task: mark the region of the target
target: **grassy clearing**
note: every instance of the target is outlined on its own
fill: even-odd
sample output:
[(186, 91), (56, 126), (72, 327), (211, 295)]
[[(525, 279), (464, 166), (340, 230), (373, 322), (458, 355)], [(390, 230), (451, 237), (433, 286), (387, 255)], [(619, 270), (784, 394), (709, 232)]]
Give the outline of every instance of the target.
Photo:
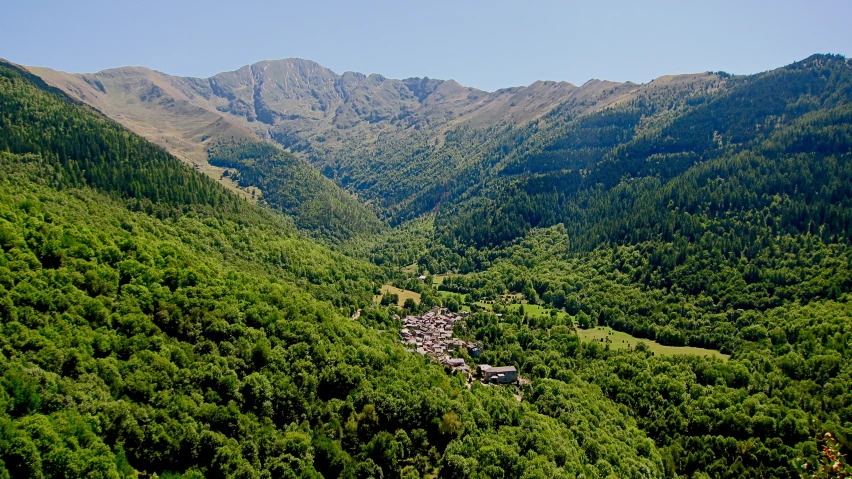
[[(507, 311), (518, 312), (523, 306), (524, 314), (528, 317), (533, 317), (550, 316), (552, 309), (540, 305), (520, 304), (510, 304), (506, 306)], [(564, 319), (571, 317), (566, 313), (561, 311), (557, 311), (557, 318)]]
[(398, 305), (403, 306), (406, 299), (412, 298), (416, 304), (420, 304), (421, 300), (421, 295), (418, 293), (413, 291), (401, 289), (389, 284), (386, 284), (381, 287), (381, 295), (374, 296), (374, 302), (378, 303), (381, 301), (382, 295), (389, 293), (398, 295)]
[[(576, 333), (580, 336), (581, 340), (601, 342), (602, 344), (609, 344), (610, 348), (616, 350), (620, 349), (633, 348), (640, 342), (646, 344), (652, 352), (656, 355), (670, 356), (680, 354), (691, 354), (699, 356), (710, 356), (719, 358), (724, 360), (728, 360), (730, 356), (714, 350), (692, 347), (682, 347), (662, 345), (654, 341), (638, 338), (626, 333), (616, 331), (608, 327), (599, 327), (585, 330), (578, 328)], [(608, 343), (602, 343), (602, 339), (606, 340), (608, 338), (612, 342)]]
[[(526, 304), (525, 302), (520, 304), (510, 304), (504, 305), (507, 311), (517, 313), (523, 306), (525, 316), (530, 318), (546, 316), (550, 316), (552, 309), (543, 306)], [(472, 303), (481, 308), (489, 311), (493, 311), (493, 304), (481, 302)], [(562, 311), (557, 311), (557, 317), (560, 319), (572, 319), (568, 314)]]
[(467, 302), (467, 295), (465, 294), (449, 292), (450, 291), (438, 291), (438, 294), (444, 298), (446, 298), (455, 297), (460, 298), (460, 302)]
[[(637, 338), (627, 333), (616, 331), (608, 327), (598, 327), (586, 330), (577, 328), (577, 333), (582, 341), (594, 341), (603, 344), (609, 344), (610, 348), (615, 350), (631, 348), (635, 348), (638, 343), (644, 343), (656, 355), (668, 356), (682, 354), (688, 354), (700, 356), (709, 356), (727, 360), (730, 356), (715, 350), (693, 347), (666, 346), (650, 340)], [(523, 307), (525, 316), (531, 318), (550, 316), (552, 309), (545, 306), (529, 304), (523, 299), (519, 304), (504, 304), (506, 310), (517, 313)], [(487, 311), (493, 311), (493, 304), (482, 302), (473, 302), (474, 306)], [(565, 320), (569, 325), (575, 319), (563, 311), (557, 311), (557, 318)], [(438, 291), (444, 298), (458, 294), (445, 291)], [(462, 305), (463, 310), (470, 310), (470, 305)], [(461, 295), (466, 303), (467, 295)], [(508, 299), (512, 297), (519, 297), (523, 295), (511, 295)], [(612, 342), (606, 343), (607, 338)]]

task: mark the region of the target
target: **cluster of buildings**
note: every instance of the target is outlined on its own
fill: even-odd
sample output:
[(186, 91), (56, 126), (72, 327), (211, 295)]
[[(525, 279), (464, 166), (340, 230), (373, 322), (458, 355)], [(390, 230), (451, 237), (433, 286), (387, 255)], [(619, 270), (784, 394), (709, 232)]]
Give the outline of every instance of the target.
[[(476, 358), (481, 354), (482, 350), (476, 343), (461, 340), (453, 336), (453, 329), (456, 324), (464, 319), (462, 315), (449, 312), (442, 308), (435, 307), (421, 316), (408, 315), (402, 320), (403, 326), (400, 332), (402, 342), (418, 353), (428, 356), (442, 364), (451, 372), (463, 374), (470, 378), (472, 372), (470, 366), (465, 363), (464, 359), (452, 357), (454, 353), (464, 348), (472, 358)], [(517, 372), (514, 366), (500, 367), (494, 367), (487, 365), (478, 365), (476, 373), (484, 383), (511, 383), (517, 381)]]
[(463, 359), (453, 358), (452, 354), (462, 348), (466, 348), (472, 356), (481, 353), (477, 345), (453, 337), (453, 329), (455, 324), (463, 320), (463, 316), (453, 313), (447, 312), (443, 308), (436, 307), (421, 316), (406, 316), (403, 320), (403, 328), (400, 332), (402, 342), (418, 353), (426, 355), (440, 362), (455, 372), (470, 373), (470, 368), (465, 363)]

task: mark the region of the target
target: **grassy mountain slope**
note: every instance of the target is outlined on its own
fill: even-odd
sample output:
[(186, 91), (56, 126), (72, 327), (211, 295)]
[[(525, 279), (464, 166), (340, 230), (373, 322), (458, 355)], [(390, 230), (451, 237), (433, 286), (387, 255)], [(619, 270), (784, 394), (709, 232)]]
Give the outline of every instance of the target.
[[(571, 406), (555, 402), (542, 412), (502, 388), (465, 387), (464, 383), (369, 326), (394, 327), (387, 312), (365, 307), (380, 279), (375, 268), (341, 256), (300, 236), (289, 221), (237, 198), (206, 177), (99, 114), (73, 104), (15, 66), (0, 63), (0, 172), (0, 412), (0, 477), (134, 477), (157, 474), (163, 477), (423, 477), (439, 473), (445, 477), (662, 477), (662, 461), (654, 445), (601, 390), (578, 378), (562, 385), (542, 385), (539, 395), (578, 398)], [(347, 319), (355, 307), (364, 307), (360, 323)]]
[[(139, 67), (130, 67), (106, 71), (91, 75), (74, 75), (45, 68), (29, 67), (30, 71), (75, 98), (92, 106), (142, 136), (216, 179), (221, 177), (222, 170), (209, 165), (206, 160), (207, 143), (218, 138), (240, 140), (259, 140), (256, 134), (236, 122), (230, 121), (221, 115), (193, 104), (191, 98), (169, 81), (169, 77), (161, 73)], [(251, 197), (230, 182), (222, 181), (225, 186), (246, 197)]]
[[(477, 129), (533, 121), (568, 99), (594, 109), (604, 91), (630, 89), (632, 85), (593, 81), (580, 88), (565, 82), (537, 82), (527, 87), (511, 88), (488, 93), (448, 81), (415, 78), (399, 80), (350, 72), (339, 75), (311, 61), (296, 59), (261, 62), (205, 79), (174, 77), (135, 66), (91, 74), (68, 74), (38, 67), (31, 70), (75, 98), (88, 103), (140, 133), (199, 165), (202, 170), (208, 171), (204, 153), (208, 145), (218, 140), (265, 138), (302, 155), (325, 174), (381, 211), (395, 216), (402, 204), (452, 177), (454, 166), (448, 169), (441, 158), (456, 156), (451, 163), (460, 161), (455, 148), (435, 150), (446, 141), (445, 132), (459, 125)], [(217, 178), (222, 170), (210, 169), (210, 174)], [(418, 202), (414, 213), (425, 211)]]
[[(748, 142), (762, 137), (807, 112), (825, 107), (823, 94), (842, 94), (837, 85), (816, 77), (805, 78), (821, 68), (815, 60), (761, 74), (742, 77), (708, 73), (662, 77), (644, 85), (593, 80), (579, 87), (564, 83), (546, 82), (488, 93), (461, 86), (451, 81), (420, 79), (394, 80), (348, 72), (341, 76), (311, 61), (289, 59), (262, 62), (204, 79), (173, 77), (140, 69), (111, 70), (87, 76), (44, 72), (46, 79), (91, 104), (110, 104), (109, 116), (120, 119), (147, 100), (153, 113), (174, 102), (193, 106), (299, 153), (327, 176), (396, 223), (439, 209), (451, 218), (470, 209), (454, 207), (462, 202), (480, 206), (472, 210), (496, 210), (513, 201), (497, 195), (512, 184), (537, 193), (542, 189), (554, 189), (566, 194), (602, 183), (608, 189), (627, 176), (677, 175), (697, 161), (746, 148)], [(517, 237), (523, 230), (507, 230), (497, 238), (462, 238), (467, 244), (484, 245)]]
[[(264, 176), (275, 176), (280, 183), (271, 191), (264, 191), (272, 185), (260, 178), (255, 167), (240, 177), (226, 167), (237, 169), (245, 166), (238, 156), (229, 157), (234, 148), (221, 148), (226, 144), (260, 144), (262, 138), (247, 126), (211, 107), (204, 98), (209, 92), (199, 91), (195, 80), (177, 78), (139, 67), (110, 70), (90, 75), (74, 75), (42, 68), (28, 69), (70, 96), (90, 105), (167, 150), (250, 201), (262, 201), (291, 215), (299, 227), (337, 238), (359, 233), (375, 232), (379, 227), (378, 219), (352, 196), (343, 192), (332, 182), (321, 177), (305, 162), (276, 148), (260, 146), (263, 153), (262, 163), (270, 167)], [(208, 161), (211, 147), (217, 150), (216, 162)], [(327, 212), (320, 223), (316, 217), (317, 210)], [(282, 195), (290, 195), (287, 201), (282, 201)]]

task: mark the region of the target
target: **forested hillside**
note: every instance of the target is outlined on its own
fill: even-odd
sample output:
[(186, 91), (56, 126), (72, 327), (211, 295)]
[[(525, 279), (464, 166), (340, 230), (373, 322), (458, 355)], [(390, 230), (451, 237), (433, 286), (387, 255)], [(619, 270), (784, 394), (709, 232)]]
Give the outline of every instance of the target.
[[(415, 274), (450, 272), (437, 282), (447, 304), (494, 310), (470, 317), (463, 334), (484, 344), (481, 363), (514, 365), (536, 385), (580, 377), (599, 386), (612, 401), (624, 405), (660, 450), (667, 475), (682, 477), (797, 477), (801, 463), (815, 464), (814, 438), (831, 431), (849, 451), (852, 419), (849, 346), (852, 281), (852, 246), (850, 242), (852, 195), (852, 65), (842, 57), (819, 55), (781, 69), (745, 78), (716, 74), (673, 86), (667, 84), (601, 111), (575, 117), (561, 108), (526, 129), (515, 128), (481, 139), (484, 146), (505, 145), (488, 168), (472, 166), (472, 177), (459, 176), (455, 185), (474, 179), (468, 187), (445, 190), (453, 200), (438, 209), (431, 238), (428, 225), (413, 221), (404, 228), (415, 236), (409, 243), (394, 237), (370, 252), (378, 261), (410, 261), (410, 251), (421, 252)], [(581, 342), (573, 328), (589, 329), (605, 326), (668, 346), (712, 348), (732, 355), (729, 361), (700, 357), (662, 357), (645, 348), (610, 348), (610, 344)], [(433, 301), (437, 293), (413, 279), (397, 283)], [(535, 392), (529, 400), (545, 410), (550, 404)]]
[[(594, 81), (580, 87), (554, 84), (490, 95), (439, 81), (398, 81), (332, 72), (303, 62), (267, 63), (203, 81), (169, 79), (171, 87), (263, 128), (273, 140), (308, 158), (397, 227), (383, 227), (369, 210), (291, 153), (250, 138), (216, 138), (205, 145), (210, 161), (240, 185), (260, 188), (261, 205), (252, 205), (102, 116), (57, 94), (37, 79), (12, 66), (0, 67), (0, 168), (0, 316), (3, 320), (0, 459), (8, 475), (129, 477), (138, 472), (187, 477), (573, 477), (790, 478), (819, 463), (823, 434), (832, 433), (841, 451), (850, 451), (852, 432), (852, 62), (840, 56), (817, 55), (782, 68), (748, 77), (713, 73), (664, 77), (645, 85)], [(474, 310), (454, 333), (483, 347), (477, 362), (515, 366), (529, 384), (503, 387), (467, 383), (398, 344), (399, 316), (440, 304)], [(422, 304), (379, 306), (372, 301), (386, 282), (419, 294)], [(713, 349), (714, 356), (658, 354), (648, 345)], [(334, 241), (336, 252), (312, 241), (300, 228)], [(628, 333), (633, 344), (612, 344), (613, 332)], [(298, 106), (289, 117), (270, 105)], [(596, 330), (607, 338), (588, 340)]]
[(377, 234), (382, 227), (377, 217), (354, 197), (340, 189), (317, 171), (301, 160), (271, 144), (258, 142), (237, 142), (223, 140), (212, 145), (208, 151), (208, 160), (212, 165), (231, 169), (235, 182), (245, 187), (253, 186), (262, 190), (262, 203), (292, 215), (295, 222), (300, 228), (317, 233), (322, 237), (340, 241), (359, 235)]
[[(381, 278), (377, 268), (339, 255), (300, 236), (284, 218), (237, 198), (212, 181), (96, 113), (69, 102), (12, 65), (0, 64), (0, 136), (6, 140), (0, 152), (0, 447), (0, 477), (323, 477), (548, 477), (664, 477), (661, 455), (624, 409), (609, 401), (602, 390), (579, 378), (538, 385), (537, 394), (550, 400), (548, 408), (517, 401), (509, 390), (478, 386), (468, 390), (460, 377), (448, 377), (440, 367), (404, 350), (384, 329), (396, 327), (387, 310), (367, 306)], [(355, 308), (364, 308), (359, 322), (347, 319)]]
[(89, 186), (127, 198), (133, 208), (152, 212), (155, 208), (161, 216), (175, 215), (196, 207), (230, 213), (235, 212), (240, 205), (235, 196), (224, 194), (221, 188), (199, 174), (188, 174), (184, 166), (174, 161), (174, 157), (109, 120), (69, 101), (57, 94), (47, 94), (35, 87), (48, 88), (39, 78), (4, 63), (0, 75), (3, 85), (0, 97), (2, 108), (0, 119), (0, 149), (15, 154), (32, 154), (40, 156), (54, 175), (50, 183), (59, 188)]
[[(468, 202), (435, 220), (441, 245), (433, 246), (419, 264), (430, 271), (454, 270), (466, 274), (444, 278), (441, 288), (477, 300), (496, 300), (505, 319), (497, 323), (489, 314), (468, 322), (469, 333), (486, 344), (486, 361), (513, 361), (531, 376), (557, 378), (567, 369), (601, 386), (614, 401), (628, 406), (638, 423), (660, 447), (669, 472), (686, 477), (792, 477), (796, 455), (808, 454), (808, 437), (835, 430), (848, 449), (852, 420), (849, 347), (852, 281), (852, 188), (852, 117), (850, 113), (852, 67), (844, 58), (819, 56), (783, 69), (748, 78), (729, 79), (728, 94), (709, 100), (686, 100), (682, 115), (647, 127), (618, 113), (618, 108), (584, 119), (539, 152), (507, 161), (506, 188)], [(559, 336), (573, 323), (588, 329), (601, 324), (667, 345), (709, 347), (733, 354), (727, 363), (702, 358), (674, 359), (604, 350), (587, 357)], [(566, 312), (571, 320), (523, 317), (499, 304), (504, 294), (520, 294), (526, 301)], [(626, 127), (608, 148), (590, 147), (626, 117)]]
[[(191, 138), (195, 148), (210, 149), (233, 139), (253, 143), (260, 137), (293, 151), (395, 225), (433, 211), (439, 213), (437, 224), (445, 242), (460, 241), (466, 246), (492, 247), (522, 236), (529, 228), (567, 221), (575, 208), (583, 208), (585, 195), (617, 186), (623, 179), (647, 177), (674, 178), (699, 162), (744, 151), (809, 112), (824, 111), (849, 101), (849, 61), (829, 55), (816, 55), (800, 62), (757, 75), (733, 76), (720, 72), (662, 77), (643, 85), (592, 80), (579, 87), (567, 83), (545, 82), (488, 93), (446, 81), (423, 79), (394, 80), (348, 72), (340, 76), (313, 62), (295, 59), (263, 62), (205, 79), (174, 77), (144, 69), (124, 68), (87, 75), (72, 75), (39, 68), (32, 69), (59, 88), (122, 121), (133, 117), (131, 127), (175, 151), (183, 151), (182, 143), (160, 136), (170, 133), (209, 131), (199, 126), (198, 110), (217, 118), (209, 127), (225, 124), (254, 131), (255, 139), (225, 127)], [(248, 164), (232, 160), (227, 163), (248, 168), (247, 175), (272, 189), (263, 193), (287, 203), (302, 196), (308, 204), (289, 210), (315, 212), (315, 204), (332, 211), (356, 211), (354, 202), (337, 203), (342, 195), (313, 178), (313, 173), (276, 151), (264, 150), (269, 157)], [(305, 181), (287, 183), (306, 194), (281, 193), (281, 183), (270, 179), (279, 176)], [(354, 215), (369, 222), (365, 210)], [(314, 225), (315, 215), (303, 222)]]
[[(339, 74), (308, 60), (291, 58), (257, 63), (207, 78), (175, 77), (141, 67), (117, 68), (91, 74), (71, 74), (31, 66), (31, 70), (72, 97), (87, 103), (140, 134), (199, 165), (207, 165), (207, 150), (219, 140), (270, 141), (297, 154), (341, 186), (373, 205), (377, 212), (398, 222), (430, 210), (443, 199), (445, 186), (467, 172), (469, 164), (480, 158), (479, 143), (488, 136), (529, 123), (566, 102), (575, 113), (598, 110), (639, 87), (635, 85), (593, 80), (580, 87), (565, 82), (539, 81), (525, 87), (506, 88), (491, 93), (460, 85), (456, 82), (425, 78), (389, 79), (377, 74), (367, 75), (351, 71)], [(278, 165), (279, 161), (263, 161), (251, 168), (268, 176)], [(257, 168), (270, 165), (270, 172)]]
[[(572, 243), (585, 250), (622, 233), (599, 232), (597, 224), (628, 219), (642, 222), (654, 217), (631, 215), (632, 201), (623, 190), (642, 180), (665, 182), (679, 177), (695, 165), (719, 158), (741, 158), (740, 153), (772, 157), (777, 161), (797, 153), (797, 164), (809, 164), (809, 160), (848, 152), (848, 120), (845, 107), (852, 99), (852, 66), (846, 58), (819, 55), (786, 67), (753, 76), (724, 78), (650, 90), (616, 106), (575, 119), (557, 110), (545, 120), (549, 127), (530, 126), (497, 167), (501, 177), (492, 176), (477, 185), (478, 192), (463, 198), (462, 205), (444, 208), (435, 224), (446, 246), (496, 247), (523, 236), (530, 228), (565, 223), (577, 239)], [(734, 209), (744, 210), (757, 205), (733, 204)], [(835, 166), (816, 164), (809, 167), (833, 170)], [(825, 179), (830, 186), (832, 179), (818, 178), (817, 189)], [(792, 188), (796, 184), (789, 178), (785, 179)], [(829, 203), (831, 198), (814, 198)], [(808, 202), (812, 195), (800, 199)]]
[[(534, 231), (524, 242), (494, 253), (487, 271), (443, 278), (441, 290), (465, 296), (468, 302), (496, 300), (492, 309), (503, 318), (485, 312), (466, 321), (466, 334), (482, 342), (485, 352), (479, 360), (491, 364), (513, 363), (528, 377), (558, 379), (575, 374), (600, 386), (612, 400), (627, 406), (639, 425), (659, 445), (668, 473), (686, 477), (704, 473), (712, 477), (796, 477), (795, 460), (814, 453), (812, 438), (827, 431), (837, 433), (847, 445), (852, 422), (849, 329), (852, 314), (848, 295), (852, 285), (852, 251), (847, 247), (823, 243), (818, 237), (782, 238), (778, 249), (787, 247), (783, 260), (756, 259), (766, 277), (788, 279), (783, 285), (743, 278), (743, 271), (759, 271), (747, 263), (717, 272), (711, 265), (689, 279), (704, 279), (713, 289), (695, 293), (677, 283), (683, 278), (683, 267), (661, 275), (656, 261), (670, 257), (655, 250), (666, 244), (648, 242), (627, 246), (602, 246), (583, 256), (569, 252), (567, 230), (560, 226)], [(655, 357), (648, 348), (620, 349), (596, 342), (580, 343), (571, 326), (582, 328), (608, 326), (668, 345), (718, 348), (733, 355), (729, 361), (703, 357)], [(503, 294), (522, 294), (526, 308), (550, 307), (553, 314), (530, 314), (499, 299)], [(764, 288), (774, 289), (776, 295), (768, 299)]]

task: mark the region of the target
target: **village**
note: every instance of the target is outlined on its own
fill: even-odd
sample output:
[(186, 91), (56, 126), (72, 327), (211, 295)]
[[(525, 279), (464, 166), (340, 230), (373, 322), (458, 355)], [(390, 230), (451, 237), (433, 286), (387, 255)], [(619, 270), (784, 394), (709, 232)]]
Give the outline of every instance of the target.
[(482, 352), (481, 348), (475, 342), (467, 342), (454, 337), (453, 330), (456, 324), (464, 320), (465, 310), (459, 314), (453, 313), (437, 306), (421, 316), (408, 315), (402, 321), (404, 326), (400, 331), (401, 341), (414, 351), (427, 356), (440, 363), (451, 373), (464, 375), (469, 383), (477, 379), (484, 384), (510, 384), (518, 381), (517, 369), (513, 366), (494, 367), (486, 364), (479, 364), (474, 371), (462, 358), (453, 357), (453, 354), (465, 349), (471, 358), (478, 358)]

